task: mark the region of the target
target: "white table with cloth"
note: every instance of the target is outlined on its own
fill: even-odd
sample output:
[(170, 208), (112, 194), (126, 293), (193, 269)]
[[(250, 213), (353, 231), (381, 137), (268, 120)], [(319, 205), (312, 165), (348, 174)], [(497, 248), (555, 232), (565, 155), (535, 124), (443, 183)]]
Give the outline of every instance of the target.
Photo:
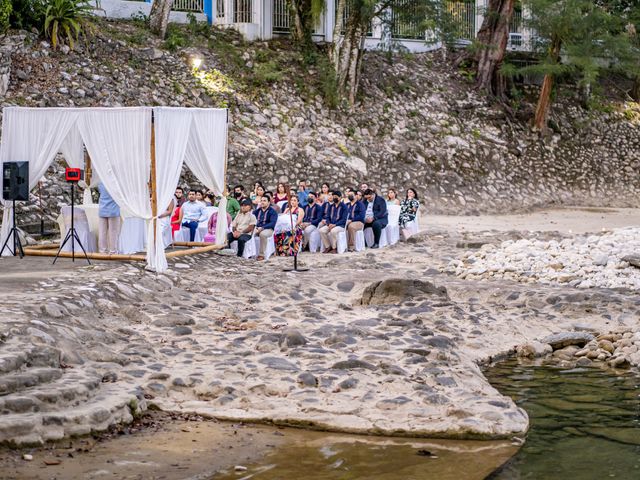
[[(122, 219), (121, 233), (118, 242), (118, 253), (123, 254), (131, 254), (145, 251), (147, 234), (146, 221), (140, 218), (128, 217)], [(99, 231), (99, 223), (98, 204), (75, 205), (75, 210), (83, 210), (87, 216), (90, 232), (94, 235), (97, 246)], [(66, 235), (67, 229), (65, 226), (62, 213), (56, 218), (62, 238)]]

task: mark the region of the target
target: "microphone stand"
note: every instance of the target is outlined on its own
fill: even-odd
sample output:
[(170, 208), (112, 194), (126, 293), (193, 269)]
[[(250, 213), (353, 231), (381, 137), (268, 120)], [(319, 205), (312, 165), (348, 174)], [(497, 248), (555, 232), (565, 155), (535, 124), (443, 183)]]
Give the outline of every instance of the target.
[(283, 271), (290, 272), (305, 272), (310, 269), (307, 267), (298, 267), (297, 256), (298, 258), (298, 250), (295, 244), (295, 228), (293, 220), (291, 205), (291, 197), (289, 185), (285, 185), (285, 189), (287, 196), (287, 203), (289, 212), (291, 229), (292, 244), (294, 249), (294, 257), (293, 268), (288, 267), (283, 269)]

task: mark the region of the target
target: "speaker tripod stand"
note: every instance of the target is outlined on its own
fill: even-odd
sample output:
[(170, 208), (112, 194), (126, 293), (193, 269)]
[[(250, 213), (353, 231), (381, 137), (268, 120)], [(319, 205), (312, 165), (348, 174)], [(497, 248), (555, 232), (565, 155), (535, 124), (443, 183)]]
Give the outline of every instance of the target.
[[(12, 227), (0, 251), (0, 255), (1, 257), (6, 247), (13, 256), (17, 256), (18, 252), (21, 259), (24, 257), (24, 253), (22, 244), (20, 239), (18, 230), (16, 226), (16, 219), (15, 198), (12, 202), (13, 206), (13, 214), (12, 212), (13, 223)], [(12, 238), (13, 240), (13, 250), (9, 243)]]
[(72, 261), (75, 262), (75, 242), (79, 245), (89, 266), (91, 263), (76, 231), (74, 225), (74, 203), (75, 182), (71, 182), (71, 222), (70, 229), (68, 230), (64, 240), (61, 244), (59, 249), (52, 263), (55, 264), (62, 250), (69, 240), (71, 240), (71, 245)]

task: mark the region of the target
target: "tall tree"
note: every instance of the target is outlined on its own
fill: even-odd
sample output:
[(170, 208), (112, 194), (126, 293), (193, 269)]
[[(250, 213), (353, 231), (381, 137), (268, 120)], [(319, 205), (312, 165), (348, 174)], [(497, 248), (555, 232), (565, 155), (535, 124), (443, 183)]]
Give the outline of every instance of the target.
[(579, 84), (585, 92), (589, 92), (591, 84), (608, 65), (617, 62), (629, 52), (628, 36), (624, 34), (620, 17), (613, 14), (593, 0), (528, 0), (529, 14), (527, 25), (536, 35), (537, 40), (533, 46), (541, 53), (541, 63), (516, 70), (519, 74), (529, 73), (545, 75), (538, 99), (533, 124), (534, 129), (542, 131), (546, 129), (558, 76), (570, 74), (579, 78)]
[(477, 66), (476, 86), (480, 90), (502, 99), (506, 97), (504, 77), (499, 73), (505, 56), (509, 35), (509, 26), (514, 13), (515, 0), (490, 0), (484, 15), (483, 23), (476, 38), (476, 54), (475, 59)]
[(163, 39), (165, 38), (167, 30), (171, 9), (173, 4), (173, 0), (153, 0), (153, 2), (149, 18), (149, 23), (151, 31)]

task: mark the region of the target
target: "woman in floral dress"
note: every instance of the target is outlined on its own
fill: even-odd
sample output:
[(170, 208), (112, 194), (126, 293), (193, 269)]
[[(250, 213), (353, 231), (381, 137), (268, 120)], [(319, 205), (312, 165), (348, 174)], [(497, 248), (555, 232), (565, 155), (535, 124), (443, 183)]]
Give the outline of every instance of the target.
[(399, 224), (402, 231), (403, 237), (405, 240), (411, 236), (411, 232), (407, 228), (407, 224), (415, 220), (420, 204), (416, 190), (410, 187), (407, 191), (405, 199), (401, 203), (401, 208), (399, 220)]
[(300, 225), (303, 221), (304, 217), (304, 210), (299, 207), (299, 202), (297, 196), (291, 196), (289, 202), (289, 206), (283, 213), (288, 216), (289, 214), (296, 215), (295, 225), (293, 227), (293, 231), (289, 229), (290, 230), (275, 234), (276, 254), (279, 256), (293, 256), (298, 253), (302, 245), (303, 237), (303, 231)]

